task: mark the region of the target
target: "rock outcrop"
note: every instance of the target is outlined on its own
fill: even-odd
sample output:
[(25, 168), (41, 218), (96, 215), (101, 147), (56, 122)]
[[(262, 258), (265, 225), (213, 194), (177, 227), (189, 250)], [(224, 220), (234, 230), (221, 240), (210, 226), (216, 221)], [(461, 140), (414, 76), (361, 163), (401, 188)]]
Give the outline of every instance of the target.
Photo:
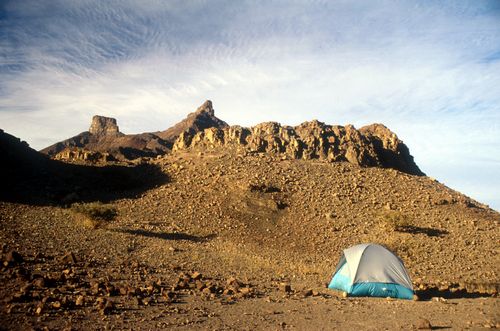
[(87, 149), (74, 147), (75, 148), (67, 148), (53, 156), (53, 159), (68, 162), (74, 162), (97, 163), (104, 163), (111, 162), (116, 160), (111, 154), (103, 152), (99, 152), (88, 150)]
[(215, 116), (215, 114), (211, 100), (207, 100), (194, 112), (189, 114), (186, 118), (172, 127), (164, 131), (156, 133), (157, 135), (163, 139), (172, 143), (172, 145), (175, 141), (183, 132), (187, 132), (191, 134), (202, 131), (208, 128), (221, 128), (228, 127), (228, 124)]
[(97, 115), (93, 117), (89, 130), (81, 133), (73, 137), (50, 146), (39, 151), (54, 158), (68, 160), (87, 160), (90, 152), (108, 155), (107, 159), (127, 160), (131, 160), (143, 157), (153, 157), (164, 154), (170, 151), (174, 142), (182, 132), (186, 132), (194, 134), (207, 128), (214, 127), (219, 128), (228, 127), (227, 123), (219, 119), (215, 116), (211, 101), (205, 101), (195, 112), (191, 113), (183, 120), (169, 129), (161, 132), (137, 134), (127, 135), (119, 131), (116, 119)]
[(93, 116), (91, 125), (89, 129), (89, 133), (93, 135), (102, 136), (119, 136), (123, 135), (119, 130), (116, 119), (97, 115)]
[(89, 152), (100, 153), (105, 159), (130, 160), (143, 157), (153, 157), (165, 154), (172, 150), (197, 149), (208, 149), (221, 147), (238, 149), (256, 153), (275, 153), (291, 159), (318, 159), (333, 162), (343, 161), (366, 167), (374, 166), (378, 167), (393, 168), (413, 175), (423, 175), (410, 154), (407, 146), (391, 131), (382, 124), (374, 124), (357, 129), (353, 126), (328, 125), (316, 120), (306, 122), (294, 127), (281, 125), (275, 122), (265, 122), (250, 128), (229, 125), (215, 116), (212, 102), (208, 99), (195, 112), (191, 113), (183, 120), (165, 131), (132, 135), (126, 135), (120, 132), (116, 119), (102, 116), (94, 116), (89, 130), (76, 136), (43, 149), (41, 152), (60, 159), (94, 159)]
[(221, 128), (209, 128), (195, 134), (183, 132), (173, 145), (173, 151), (189, 149), (211, 149), (220, 147), (233, 148), (249, 152), (282, 154), (286, 157), (293, 159), (319, 159), (331, 162), (346, 161), (361, 166), (368, 167), (372, 166), (392, 168), (414, 175), (424, 175), (415, 163), (406, 145), (392, 132), (383, 125), (375, 124), (357, 130), (352, 126), (327, 125), (317, 120), (303, 123), (295, 127), (282, 126), (278, 123), (272, 122), (261, 123), (251, 128), (236, 126)]

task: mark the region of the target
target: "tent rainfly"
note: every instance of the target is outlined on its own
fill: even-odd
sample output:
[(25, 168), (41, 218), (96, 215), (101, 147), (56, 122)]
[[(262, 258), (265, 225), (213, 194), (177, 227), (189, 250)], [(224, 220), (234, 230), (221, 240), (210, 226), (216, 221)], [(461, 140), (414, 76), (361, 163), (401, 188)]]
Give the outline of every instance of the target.
[(369, 243), (356, 245), (344, 250), (328, 288), (344, 291), (347, 295), (353, 296), (390, 297), (404, 299), (412, 299), (414, 294), (412, 283), (401, 259), (384, 247), (376, 244)]

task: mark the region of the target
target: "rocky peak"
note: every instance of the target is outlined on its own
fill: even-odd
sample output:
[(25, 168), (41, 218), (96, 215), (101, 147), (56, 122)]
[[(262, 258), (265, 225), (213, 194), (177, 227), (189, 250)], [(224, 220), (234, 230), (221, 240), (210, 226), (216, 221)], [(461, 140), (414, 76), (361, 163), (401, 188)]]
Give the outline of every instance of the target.
[(194, 112), (190, 113), (185, 119), (168, 129), (157, 134), (160, 137), (172, 143), (184, 132), (188, 132), (191, 135), (209, 128), (221, 128), (228, 127), (228, 124), (215, 116), (215, 114), (211, 100), (207, 100)]
[(98, 115), (93, 116), (91, 125), (89, 129), (89, 132), (94, 135), (103, 136), (112, 135), (116, 135), (120, 134), (116, 119), (102, 116)]
[(211, 116), (215, 116), (215, 115), (212, 103), (210, 100), (206, 100), (201, 106), (197, 108), (196, 112), (193, 114), (198, 115), (204, 113), (205, 113)]

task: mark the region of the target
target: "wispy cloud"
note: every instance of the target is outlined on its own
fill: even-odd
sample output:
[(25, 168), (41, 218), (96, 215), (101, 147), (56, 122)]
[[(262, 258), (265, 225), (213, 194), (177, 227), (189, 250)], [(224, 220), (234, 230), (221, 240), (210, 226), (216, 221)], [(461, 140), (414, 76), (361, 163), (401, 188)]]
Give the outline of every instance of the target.
[[(214, 101), (218, 116), (233, 124), (252, 125), (262, 121), (273, 120), (292, 125), (315, 118), (334, 124), (352, 123), (357, 126), (382, 121), (404, 139), (424, 171), (450, 185), (500, 208), (494, 197), (499, 195), (500, 181), (494, 182), (485, 174), (500, 170), (500, 92), (500, 5), (498, 1), (362, 1), (203, 1), (117, 0), (53, 1), (3, 1), (0, 7), (0, 127), (22, 138), (38, 149), (85, 130), (92, 115), (97, 113), (117, 117), (122, 130), (128, 133), (166, 129), (209, 97)], [(484, 189), (492, 183), (496, 189)]]

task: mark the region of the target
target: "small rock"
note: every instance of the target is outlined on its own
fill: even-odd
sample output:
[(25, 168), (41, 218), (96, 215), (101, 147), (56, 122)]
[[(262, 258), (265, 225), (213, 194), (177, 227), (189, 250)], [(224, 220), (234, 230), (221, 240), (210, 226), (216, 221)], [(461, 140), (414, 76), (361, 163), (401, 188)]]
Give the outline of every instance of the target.
[(117, 294), (117, 291), (115, 287), (111, 284), (107, 284), (105, 285), (106, 293), (109, 296), (113, 296)]
[(120, 287), (119, 291), (120, 295), (127, 295), (129, 293), (129, 289), (126, 287)]
[(98, 297), (95, 302), (95, 307), (96, 305), (98, 309), (103, 309), (107, 301), (106, 299), (102, 297)]
[(215, 292), (214, 288), (212, 287), (205, 287), (202, 291), (202, 293), (207, 294), (211, 294)]
[(422, 318), (421, 318), (417, 321), (416, 325), (417, 329), (431, 330), (432, 328), (432, 326), (429, 320)]
[(104, 307), (100, 310), (101, 315), (109, 315), (112, 311), (114, 307), (114, 305), (112, 301), (107, 300), (104, 305)]
[(206, 287), (206, 284), (198, 280), (196, 283), (196, 288), (201, 291)]
[(292, 292), (292, 289), (290, 284), (286, 283), (280, 283), (279, 288), (282, 291), (286, 293), (288, 293)]
[(313, 293), (312, 289), (306, 289), (308, 290), (304, 290), (302, 294), (303, 294), (304, 297), (308, 297), (313, 295)]
[(149, 297), (147, 297), (142, 300), (142, 304), (145, 306), (148, 306), (150, 303), (152, 299)]
[(83, 306), (85, 301), (84, 297), (83, 295), (79, 295), (76, 300), (75, 303), (76, 306)]
[(167, 299), (171, 299), (170, 300), (175, 298), (175, 293), (171, 291), (166, 291), (163, 293), (164, 297), (166, 297)]
[(198, 280), (202, 278), (202, 274), (198, 272), (195, 272), (191, 275), (191, 279), (194, 280)]
[(22, 287), (21, 286), (20, 292), (25, 295), (29, 293), (33, 288), (33, 285), (29, 283), (27, 284)]
[(68, 264), (73, 264), (77, 262), (77, 260), (75, 256), (72, 252), (69, 252), (65, 254), (65, 255), (61, 257), (61, 262)]
[(33, 282), (33, 286), (38, 288), (42, 288), (46, 287), (46, 283), (45, 278), (36, 278)]
[(8, 252), (5, 257), (5, 262), (7, 262), (9, 264), (14, 264), (23, 262), (23, 257), (16, 251), (12, 250)]
[(246, 287), (242, 288), (240, 288), (239, 291), (241, 293), (245, 296), (250, 294), (252, 290), (250, 289), (252, 288)]
[(239, 283), (237, 279), (235, 277), (231, 277), (227, 279), (226, 284), (229, 285), (233, 285), (235, 283)]
[(96, 281), (92, 281), (90, 284), (90, 286), (92, 294), (97, 295), (99, 292), (101, 287), (102, 287), (101, 283)]

